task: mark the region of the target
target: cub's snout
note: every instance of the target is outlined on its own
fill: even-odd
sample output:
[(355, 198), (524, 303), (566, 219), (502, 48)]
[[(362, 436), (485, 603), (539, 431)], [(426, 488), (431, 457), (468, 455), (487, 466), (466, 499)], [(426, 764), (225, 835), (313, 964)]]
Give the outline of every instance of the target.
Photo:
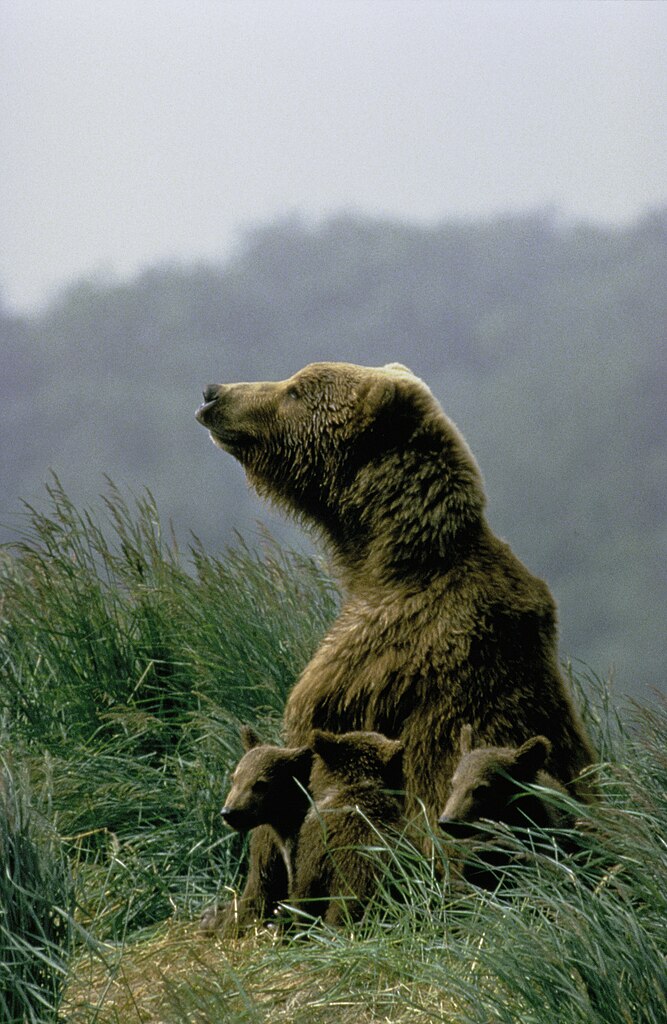
[(261, 822), (257, 820), (257, 816), (245, 809), (225, 806), (221, 810), (221, 816), (227, 825), (234, 830), (243, 832), (248, 831)]

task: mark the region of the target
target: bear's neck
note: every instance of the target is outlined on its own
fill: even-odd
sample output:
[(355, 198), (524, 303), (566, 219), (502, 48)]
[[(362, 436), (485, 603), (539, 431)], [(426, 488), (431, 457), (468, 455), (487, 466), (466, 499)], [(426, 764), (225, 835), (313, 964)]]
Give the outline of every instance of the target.
[(364, 464), (349, 482), (329, 515), (320, 524), (332, 548), (334, 560), (344, 583), (352, 592), (371, 586), (424, 585), (432, 578), (447, 572), (461, 562), (487, 529), (483, 511), (485, 499), (479, 470), (462, 439), (427, 431), (412, 438), (410, 446), (387, 452), (382, 459)]

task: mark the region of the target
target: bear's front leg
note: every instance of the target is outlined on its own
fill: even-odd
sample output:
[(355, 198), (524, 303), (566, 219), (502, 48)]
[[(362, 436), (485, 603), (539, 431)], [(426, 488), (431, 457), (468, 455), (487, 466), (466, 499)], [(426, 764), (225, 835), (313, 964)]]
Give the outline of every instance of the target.
[(240, 897), (220, 905), (215, 904), (204, 911), (199, 920), (199, 930), (208, 935), (216, 934), (224, 937), (235, 938), (254, 923), (272, 919), (278, 903), (286, 899), (288, 888), (287, 870), (271, 829), (261, 825), (252, 831), (249, 850), (249, 870), (244, 890)]

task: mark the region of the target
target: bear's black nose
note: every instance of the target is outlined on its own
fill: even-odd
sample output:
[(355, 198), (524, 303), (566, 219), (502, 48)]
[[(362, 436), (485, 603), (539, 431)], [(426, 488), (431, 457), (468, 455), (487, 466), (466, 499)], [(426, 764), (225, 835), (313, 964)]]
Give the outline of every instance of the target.
[(224, 823), (235, 829), (238, 823), (239, 815), (235, 809), (224, 806), (221, 811), (221, 816)]
[(204, 387), (203, 393), (204, 401), (207, 403), (213, 401), (217, 398), (219, 391), (219, 385), (215, 384), (209, 384)]
[(247, 813), (240, 809), (224, 806), (221, 811), (221, 816), (226, 825), (235, 830), (240, 831), (246, 831), (258, 823), (255, 821), (250, 821)]

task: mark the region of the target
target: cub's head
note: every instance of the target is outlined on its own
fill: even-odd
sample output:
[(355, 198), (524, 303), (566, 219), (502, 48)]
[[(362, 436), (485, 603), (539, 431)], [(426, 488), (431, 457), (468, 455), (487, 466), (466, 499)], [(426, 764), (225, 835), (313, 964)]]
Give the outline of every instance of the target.
[(238, 831), (247, 831), (259, 825), (271, 825), (283, 833), (297, 826), (306, 814), (308, 803), (307, 790), (312, 762), (312, 751), (308, 747), (284, 748), (263, 743), (250, 727), (242, 726), (241, 737), (245, 752), (232, 775), (231, 787), (221, 812), (223, 818), (228, 825)]
[(472, 727), (466, 724), (462, 727), (460, 739), (460, 758), (451, 780), (449, 797), (438, 824), (450, 834), (464, 832), (463, 826), (470, 825), (482, 819), (513, 824), (517, 819), (516, 799), (523, 784), (536, 783), (538, 774), (543, 768), (551, 749), (550, 741), (543, 736), (534, 736), (518, 747), (472, 747)]
[(315, 754), (311, 782), (313, 793), (319, 793), (331, 785), (347, 786), (362, 783), (376, 784), (383, 789), (398, 790), (403, 789), (403, 745), (399, 741), (389, 739), (380, 733), (361, 731), (338, 734), (316, 729), (312, 735), (311, 745)]

